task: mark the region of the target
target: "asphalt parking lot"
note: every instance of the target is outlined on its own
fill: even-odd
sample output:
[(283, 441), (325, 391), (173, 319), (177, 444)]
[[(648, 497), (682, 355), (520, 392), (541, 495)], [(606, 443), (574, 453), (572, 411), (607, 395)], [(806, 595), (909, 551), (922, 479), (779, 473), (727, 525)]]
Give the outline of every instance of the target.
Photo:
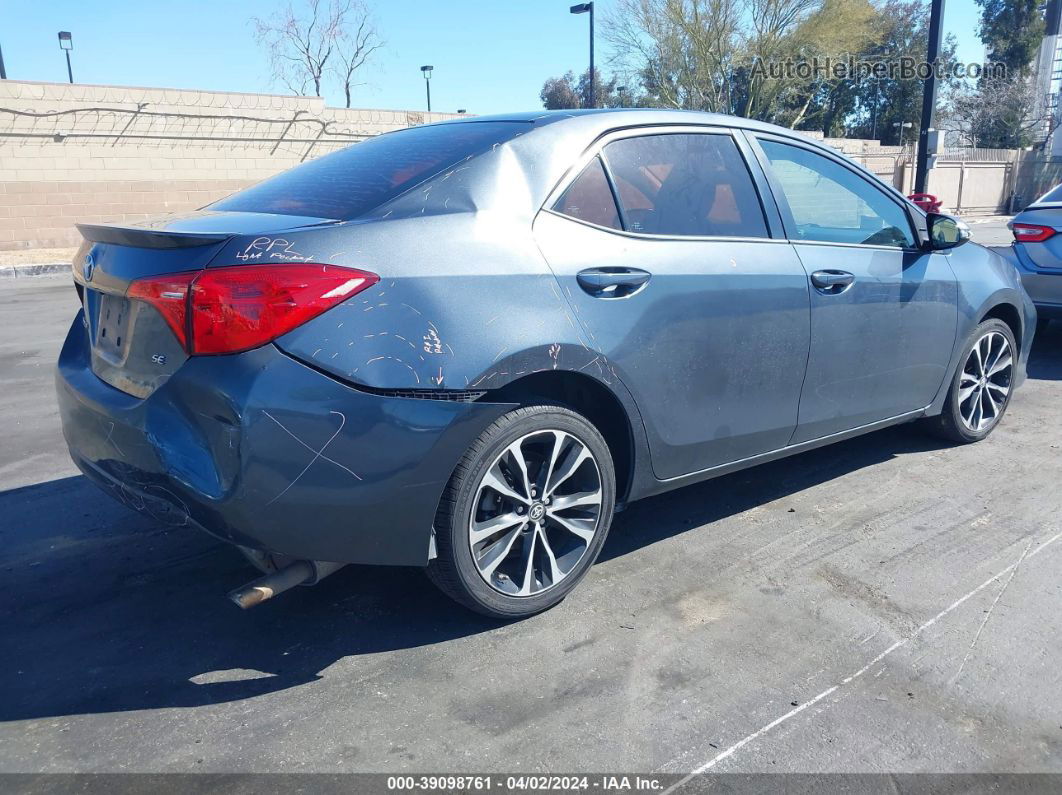
[(52, 366), (76, 304), (67, 277), (38, 277), (0, 283), (0, 418), (0, 771), (481, 771), (1000, 772), (1062, 772), (1062, 410), (1062, 324), (1054, 324), (1035, 341), (1027, 384), (1018, 392), (1002, 425), (985, 444), (953, 447), (905, 425), (635, 504), (617, 517), (601, 560), (571, 598), (546, 614), (508, 625), (473, 616), (438, 595), (418, 570), (349, 567), (315, 588), (302, 588), (246, 613), (223, 597), (254, 574), (238, 553), (203, 534), (159, 527), (108, 498), (76, 474), (64, 451), (52, 393)]
[(993, 216), (980, 218), (976, 217), (964, 219), (968, 221), (972, 232), (972, 239), (985, 246), (1009, 246), (1013, 241), (1013, 236), (1006, 224), (1010, 217)]

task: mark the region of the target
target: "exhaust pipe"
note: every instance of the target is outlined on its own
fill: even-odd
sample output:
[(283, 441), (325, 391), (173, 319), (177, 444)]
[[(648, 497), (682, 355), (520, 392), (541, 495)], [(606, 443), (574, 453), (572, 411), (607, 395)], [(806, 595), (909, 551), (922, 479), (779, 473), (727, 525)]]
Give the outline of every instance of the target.
[(299, 585), (313, 585), (341, 568), (347, 564), (322, 561), (298, 560), (283, 568), (259, 578), (230, 592), (227, 596), (242, 609), (248, 609), (292, 588)]

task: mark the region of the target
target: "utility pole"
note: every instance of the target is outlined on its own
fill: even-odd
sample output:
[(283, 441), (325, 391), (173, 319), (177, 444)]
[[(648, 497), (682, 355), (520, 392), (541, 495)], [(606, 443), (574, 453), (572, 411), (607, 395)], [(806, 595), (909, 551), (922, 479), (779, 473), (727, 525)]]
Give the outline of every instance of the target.
[(942, 20), (944, 9), (944, 0), (932, 0), (927, 50), (927, 61), (932, 71), (924, 83), (920, 127), (918, 139), (914, 193), (926, 193), (929, 155), (928, 148), (929, 131), (932, 126), (937, 94), (937, 86), (936, 69), (941, 47), (942, 33)]
[(3, 59), (2, 48), (0, 48), (0, 79), (7, 79), (6, 71)]

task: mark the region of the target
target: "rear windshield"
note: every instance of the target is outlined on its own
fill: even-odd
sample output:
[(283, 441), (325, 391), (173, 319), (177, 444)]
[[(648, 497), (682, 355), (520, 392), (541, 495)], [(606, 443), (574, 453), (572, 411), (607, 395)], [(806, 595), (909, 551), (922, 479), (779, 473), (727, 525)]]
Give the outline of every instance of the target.
[(527, 124), (520, 122), (468, 122), (420, 126), (381, 135), (298, 166), (210, 205), (213, 210), (274, 213), (340, 220), (352, 219), (380, 205), (419, 183), (468, 158), (488, 150), (527, 129)]
[(1062, 185), (1057, 186), (1041, 197), (1035, 202), (1036, 204), (1053, 203), (1062, 203)]

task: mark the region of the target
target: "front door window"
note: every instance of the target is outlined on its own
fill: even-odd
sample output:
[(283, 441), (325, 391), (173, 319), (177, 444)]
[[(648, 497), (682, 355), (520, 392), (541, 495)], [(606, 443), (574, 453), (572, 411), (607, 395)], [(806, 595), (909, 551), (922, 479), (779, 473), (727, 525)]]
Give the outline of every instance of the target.
[(760, 144), (770, 163), (791, 214), (792, 226), (790, 236), (800, 240), (885, 246), (900, 248), (915, 248), (915, 240), (907, 214), (903, 207), (879, 189), (849, 169), (827, 158), (800, 147), (762, 139)]

